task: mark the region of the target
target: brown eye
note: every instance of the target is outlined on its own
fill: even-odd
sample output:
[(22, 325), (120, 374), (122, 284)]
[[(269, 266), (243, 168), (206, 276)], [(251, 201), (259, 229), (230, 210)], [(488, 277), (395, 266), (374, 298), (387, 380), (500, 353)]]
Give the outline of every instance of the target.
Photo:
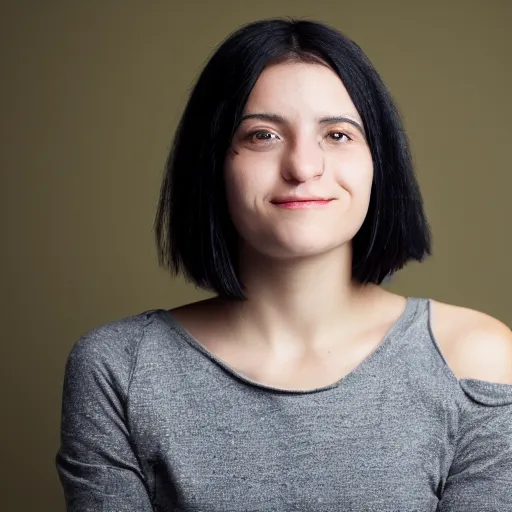
[(270, 132), (266, 131), (258, 130), (260, 131), (255, 131), (248, 134), (246, 138), (251, 141), (260, 142), (268, 142), (275, 139), (276, 141), (278, 138), (278, 136)]
[(338, 142), (346, 142), (352, 140), (349, 136), (342, 132), (332, 132), (328, 134), (330, 135), (329, 136), (333, 141)]

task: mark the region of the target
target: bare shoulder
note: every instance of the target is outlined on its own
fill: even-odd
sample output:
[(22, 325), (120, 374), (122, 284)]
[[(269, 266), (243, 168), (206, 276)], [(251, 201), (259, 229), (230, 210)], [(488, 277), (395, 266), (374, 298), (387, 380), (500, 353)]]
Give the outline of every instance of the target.
[(453, 305), (431, 300), (431, 324), (432, 332), (447, 362), (452, 370), (459, 379), (475, 379), (492, 382), (512, 384), (512, 331), (507, 325), (488, 314), (468, 308)]

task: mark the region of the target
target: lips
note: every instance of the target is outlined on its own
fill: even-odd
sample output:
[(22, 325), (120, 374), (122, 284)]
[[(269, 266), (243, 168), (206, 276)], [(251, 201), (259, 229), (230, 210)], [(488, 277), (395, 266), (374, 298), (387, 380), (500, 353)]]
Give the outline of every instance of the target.
[(295, 210), (299, 209), (322, 208), (328, 206), (333, 199), (322, 199), (316, 198), (312, 199), (306, 198), (301, 198), (299, 199), (295, 198), (285, 199), (281, 198), (272, 202), (276, 207)]
[(277, 198), (271, 201), (274, 204), (292, 203), (305, 202), (327, 202), (332, 200), (334, 198), (320, 197), (316, 196), (306, 197), (287, 196), (285, 197)]

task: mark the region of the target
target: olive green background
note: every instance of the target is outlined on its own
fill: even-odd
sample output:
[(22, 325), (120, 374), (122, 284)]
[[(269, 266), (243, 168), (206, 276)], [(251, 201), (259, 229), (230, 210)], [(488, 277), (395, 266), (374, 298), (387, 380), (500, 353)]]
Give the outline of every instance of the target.
[(64, 503), (53, 460), (59, 443), (60, 400), (65, 360), (76, 338), (96, 325), (155, 307), (167, 308), (205, 296), (180, 280), (173, 280), (157, 265), (152, 236), (152, 226), (163, 167), (173, 132), (193, 81), (215, 45), (240, 24), (260, 18), (278, 16), (307, 17), (332, 24), (358, 42), (368, 54), (393, 92), (405, 119), (434, 236), (435, 255), (423, 265), (411, 265), (397, 276), (390, 287), (406, 295), (430, 297), (486, 311), (511, 325), (512, 181), (511, 150), (512, 88), (512, 2), (507, 0), (457, 1), (376, 1), (338, 2), (324, 0), (179, 2), (139, 0), (39, 1), (16, 1), (0, 4), (1, 75), (0, 80), (1, 175), (1, 316), (2, 492), (0, 508), (6, 511), (64, 511)]

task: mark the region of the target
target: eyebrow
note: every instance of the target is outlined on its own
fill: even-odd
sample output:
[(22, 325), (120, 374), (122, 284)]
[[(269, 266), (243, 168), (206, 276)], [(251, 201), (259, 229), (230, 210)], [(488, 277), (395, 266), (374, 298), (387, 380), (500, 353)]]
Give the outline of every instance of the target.
[[(357, 121), (345, 116), (327, 116), (321, 118), (318, 120), (319, 124), (349, 123), (358, 129), (363, 136), (366, 137), (364, 129), (362, 125)], [(287, 123), (286, 119), (282, 116), (277, 114), (269, 113), (254, 113), (244, 115), (241, 119), (240, 124), (246, 120), (253, 119), (259, 119), (264, 120), (271, 121), (277, 124), (285, 124)]]

